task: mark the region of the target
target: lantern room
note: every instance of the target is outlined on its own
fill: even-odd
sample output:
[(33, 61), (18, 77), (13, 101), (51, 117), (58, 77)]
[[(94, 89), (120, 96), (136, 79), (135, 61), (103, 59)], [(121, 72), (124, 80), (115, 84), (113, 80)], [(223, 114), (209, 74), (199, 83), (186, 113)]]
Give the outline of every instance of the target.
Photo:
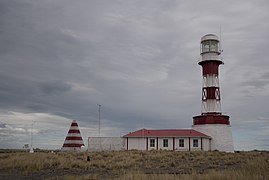
[(215, 53), (220, 54), (219, 48), (220, 50), (219, 44), (219, 40), (217, 36), (213, 34), (208, 34), (204, 36), (201, 39), (201, 44), (200, 51), (201, 55), (205, 53)]

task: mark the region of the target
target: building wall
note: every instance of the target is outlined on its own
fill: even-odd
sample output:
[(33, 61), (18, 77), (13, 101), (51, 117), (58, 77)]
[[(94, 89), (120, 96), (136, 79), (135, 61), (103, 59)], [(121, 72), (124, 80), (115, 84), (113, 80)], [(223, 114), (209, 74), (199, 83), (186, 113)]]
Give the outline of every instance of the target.
[[(181, 138), (175, 138), (175, 150), (180, 151), (189, 151), (189, 138), (183, 137)], [(179, 144), (180, 139), (183, 139), (184, 141), (184, 147), (180, 147)]]
[(203, 150), (206, 151), (210, 151), (211, 149), (210, 150), (211, 146), (211, 139), (208, 139), (204, 138), (203, 141)]
[[(173, 138), (167, 138), (160, 137), (162, 138), (158, 138), (158, 147), (159, 145), (158, 149), (167, 150), (173, 150)], [(162, 142), (166, 139), (168, 140), (168, 147), (164, 147), (164, 142)]]
[[(136, 149), (137, 150), (146, 150), (146, 138), (142, 138), (143, 137), (139, 138), (128, 138), (128, 150)], [(124, 147), (127, 151), (127, 138), (123, 138), (125, 139)]]
[[(183, 138), (175, 137), (176, 138), (170, 137), (167, 138), (163, 137), (151, 137), (145, 138), (147, 137), (141, 138), (143, 137), (139, 138), (128, 138), (128, 150), (133, 150), (131, 149), (142, 150), (167, 150), (186, 151), (202, 151), (200, 150), (206, 151), (210, 150), (210, 140), (206, 138), (196, 137), (198, 138), (181, 137)], [(184, 139), (184, 147), (179, 147), (179, 141), (180, 139)], [(198, 147), (194, 147), (193, 145), (193, 141), (195, 138), (198, 142)], [(155, 139), (155, 143), (153, 147), (150, 146), (150, 143), (151, 139)], [(168, 147), (164, 147), (164, 139), (168, 139)], [(127, 151), (127, 139), (126, 137), (124, 143), (125, 141), (124, 149), (126, 149)], [(173, 144), (174, 141), (174, 146)]]
[(120, 137), (89, 137), (88, 140), (88, 151), (108, 151), (119, 150), (123, 150), (124, 148), (124, 139)]
[(233, 141), (231, 127), (230, 125), (212, 124), (208, 124), (204, 125), (194, 125), (193, 128), (195, 130), (203, 133), (211, 137), (212, 137), (211, 144), (211, 150), (216, 150), (228, 152), (234, 152)]
[[(160, 150), (158, 149), (167, 150), (173, 150), (173, 138), (169, 137), (170, 138), (162, 137), (149, 137), (148, 140), (148, 150), (152, 150), (153, 149), (158, 150), (156, 149)], [(153, 139), (155, 140), (155, 146), (153, 147), (150, 146), (150, 142), (152, 138)], [(168, 140), (168, 145), (166, 148), (164, 145), (164, 140)]]

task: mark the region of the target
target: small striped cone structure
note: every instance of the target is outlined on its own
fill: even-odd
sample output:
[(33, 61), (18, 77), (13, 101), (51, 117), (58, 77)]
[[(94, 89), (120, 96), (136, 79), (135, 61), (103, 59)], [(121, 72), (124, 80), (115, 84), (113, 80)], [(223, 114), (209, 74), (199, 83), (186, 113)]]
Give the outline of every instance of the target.
[(79, 128), (77, 123), (76, 120), (73, 120), (73, 121), (67, 135), (62, 148), (62, 151), (80, 151), (82, 146), (84, 146), (83, 140), (81, 136)]

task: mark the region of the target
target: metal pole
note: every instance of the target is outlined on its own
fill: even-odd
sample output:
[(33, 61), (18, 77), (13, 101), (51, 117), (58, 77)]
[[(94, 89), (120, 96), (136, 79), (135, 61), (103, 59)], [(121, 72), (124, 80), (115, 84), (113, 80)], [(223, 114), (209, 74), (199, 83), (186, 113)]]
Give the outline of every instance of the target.
[(100, 123), (101, 109), (101, 105), (100, 104), (96, 104), (98, 105), (98, 120), (99, 118), (98, 125), (98, 135), (99, 147), (99, 151), (101, 151), (101, 144), (100, 131)]
[(33, 129), (34, 119), (32, 122), (31, 135), (31, 143), (30, 147), (31, 145), (30, 149), (30, 153), (31, 153), (35, 152), (33, 150)]
[(100, 122), (101, 110), (101, 106), (102, 105), (98, 104), (98, 110), (99, 114), (98, 119), (99, 119), (98, 126), (98, 137), (100, 137)]
[(31, 126), (32, 124), (31, 129), (31, 149), (33, 146), (33, 120), (32, 122)]

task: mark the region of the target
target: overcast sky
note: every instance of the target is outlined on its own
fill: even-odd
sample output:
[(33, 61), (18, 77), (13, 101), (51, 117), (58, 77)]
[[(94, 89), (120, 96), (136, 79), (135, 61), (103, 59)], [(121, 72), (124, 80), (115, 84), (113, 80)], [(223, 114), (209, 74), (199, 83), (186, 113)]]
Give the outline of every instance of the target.
[(228, 0), (224, 1), (210, 0), (202, 1), (188, 0), (92, 0), (87, 1), (59, 0), (0, 0), (0, 148), (20, 148), (29, 142), (33, 123), (33, 147), (59, 149), (62, 145), (72, 120), (77, 119), (85, 144), (88, 136), (98, 136), (98, 108), (97, 104), (101, 104), (101, 136), (119, 136), (143, 127), (153, 129), (168, 128), (191, 128), (192, 117), (201, 113), (201, 89), (202, 83), (201, 68), (197, 63), (200, 57), (200, 40), (203, 35), (213, 33), (219, 36), (221, 32), (224, 66), (220, 66), (220, 80), (222, 104), (222, 112), (230, 116), (234, 140), (234, 145), (236, 150), (269, 149), (269, 61), (267, 52), (269, 48), (269, 0), (263, 0)]

